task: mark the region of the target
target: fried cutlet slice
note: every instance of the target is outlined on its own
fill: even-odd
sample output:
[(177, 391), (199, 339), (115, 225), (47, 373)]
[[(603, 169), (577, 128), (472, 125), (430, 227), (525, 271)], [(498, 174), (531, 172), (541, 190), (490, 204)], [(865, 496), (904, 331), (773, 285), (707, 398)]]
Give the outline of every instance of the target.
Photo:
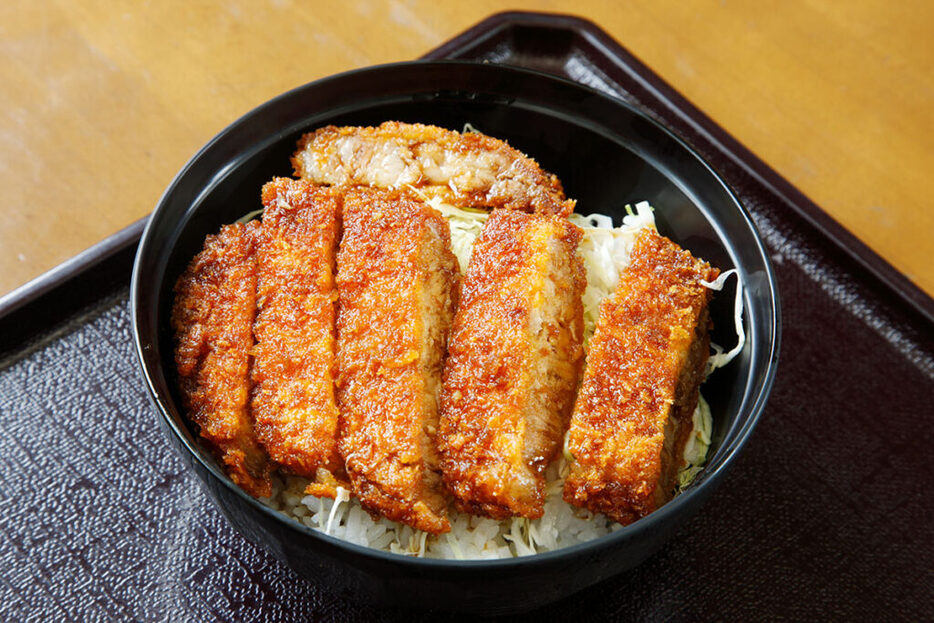
[(340, 225), (340, 197), (307, 181), (277, 178), (265, 185), (262, 190), (263, 218), (257, 246), (257, 314), (253, 327), (256, 344), (254, 349), (252, 409), (258, 438), (272, 459), (291, 473), (314, 480), (307, 492), (332, 497), (344, 470), (337, 447), (338, 415), (334, 384), (336, 370), (335, 331), (337, 293), (334, 276)]
[(292, 161), (296, 175), (322, 184), (339, 185), (364, 185), (385, 188), (413, 187), (423, 195), (459, 207), (505, 208), (565, 215), (572, 213), (575, 202), (566, 198), (559, 180), (555, 175), (543, 171), (535, 161), (502, 141), (477, 132), (460, 133), (434, 126), (389, 121), (375, 127), (345, 127), (327, 126), (302, 137)]
[(399, 192), (362, 188), (346, 192), (343, 210), (344, 230), (338, 255), (339, 312), (338, 317), (338, 394), (341, 412), (340, 447), (355, 493), (366, 510), (435, 534), (450, 531), (435, 441), (437, 428), (441, 373), (447, 337), (456, 305), (459, 271), (457, 260), (450, 248), (450, 232), (446, 219), (418, 199)]
[(252, 327), (256, 309), (255, 241), (259, 225), (251, 223), (224, 226), (217, 235), (208, 236), (203, 249), (193, 260), (176, 283), (171, 323), (175, 333), (175, 356), (183, 404), (190, 418), (199, 427), (201, 436), (216, 455), (233, 481), (253, 496), (262, 497), (271, 495), (270, 466), (266, 452), (257, 441), (248, 402), (250, 389), (249, 362), (253, 341)]
[(565, 501), (606, 515), (626, 525), (659, 508), (672, 497), (686, 442), (692, 429), (692, 417), (709, 352), (709, 289), (699, 282), (715, 280), (719, 271), (648, 228), (638, 236), (631, 254), (631, 262), (613, 295), (603, 302), (590, 348), (585, 374), (572, 417), (566, 448), (573, 457), (564, 490)]
[(585, 270), (576, 250), (583, 232), (564, 218), (494, 209), (474, 247), (454, 323), (444, 375), (439, 443), (445, 484), (454, 495), (458, 510), (500, 519), (515, 515), (533, 518), (542, 516), (545, 496), (544, 471), (560, 447), (568, 422), (582, 366), (583, 309), (581, 299), (586, 283)]

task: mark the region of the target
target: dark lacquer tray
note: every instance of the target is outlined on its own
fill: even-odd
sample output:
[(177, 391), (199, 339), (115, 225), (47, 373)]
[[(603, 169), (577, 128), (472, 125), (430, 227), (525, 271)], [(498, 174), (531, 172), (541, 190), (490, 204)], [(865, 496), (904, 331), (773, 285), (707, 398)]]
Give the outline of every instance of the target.
[[(563, 619), (708, 620), (934, 618), (934, 504), (927, 490), (927, 461), (934, 435), (927, 423), (934, 408), (934, 302), (844, 230), (591, 23), (563, 16), (512, 13), (493, 16), (426, 57), (474, 59), (534, 68), (568, 77), (636, 104), (685, 139), (721, 173), (754, 217), (775, 263), (783, 302), (783, 354), (771, 401), (743, 456), (696, 520), (640, 568), (549, 607), (547, 615)], [(143, 223), (137, 223), (40, 279), (0, 299), (0, 562), (0, 619), (155, 620), (433, 620), (433, 615), (381, 611), (341, 600), (304, 581), (233, 531), (202, 493), (160, 431), (135, 367), (127, 294), (132, 259)]]

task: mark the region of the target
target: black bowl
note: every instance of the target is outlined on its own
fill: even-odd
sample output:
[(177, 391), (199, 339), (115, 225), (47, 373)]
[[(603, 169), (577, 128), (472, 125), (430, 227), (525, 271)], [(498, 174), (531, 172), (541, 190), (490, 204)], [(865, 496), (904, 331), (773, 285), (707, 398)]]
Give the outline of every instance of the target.
[[(455, 62), (411, 62), (357, 70), (307, 84), (260, 106), (220, 133), (183, 168), (162, 197), (143, 235), (134, 268), (131, 297), (136, 346), (144, 377), (164, 431), (233, 526), (305, 577), (343, 594), (387, 604), (488, 613), (518, 612), (556, 600), (641, 563), (696, 512), (718, 484), (753, 429), (763, 409), (774, 376), (779, 344), (778, 296), (772, 267), (750, 218), (720, 178), (683, 142), (628, 105), (569, 81), (534, 72), (493, 65)], [(607, 213), (621, 219), (624, 205), (647, 199), (655, 208), (660, 231), (723, 270), (737, 266), (745, 286), (745, 318), (748, 340), (741, 354), (706, 383), (703, 390), (714, 415), (714, 434), (708, 465), (691, 487), (655, 513), (598, 540), (554, 552), (502, 561), (443, 561), (408, 558), (356, 546), (316, 532), (263, 506), (234, 485), (195, 439), (183, 415), (174, 381), (170, 316), (173, 283), (210, 233), (259, 207), (260, 186), (275, 175), (291, 176), (290, 158), (300, 134), (326, 124), (374, 125), (386, 120), (430, 123), (458, 130), (469, 123), (531, 155), (563, 181), (568, 196), (578, 199), (578, 211)], [(733, 345), (732, 295), (725, 292), (713, 302), (714, 342)]]

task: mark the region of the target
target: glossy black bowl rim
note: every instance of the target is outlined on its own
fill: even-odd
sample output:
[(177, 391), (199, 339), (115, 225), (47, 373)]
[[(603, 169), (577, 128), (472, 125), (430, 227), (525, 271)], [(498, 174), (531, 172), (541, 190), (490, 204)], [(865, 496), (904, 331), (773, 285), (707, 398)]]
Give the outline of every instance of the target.
[[(512, 567), (529, 568), (567, 557), (575, 557), (612, 547), (615, 543), (638, 539), (642, 533), (655, 529), (706, 489), (712, 492), (745, 445), (761, 416), (773, 385), (779, 356), (781, 336), (781, 317), (776, 275), (761, 237), (748, 212), (728, 185), (700, 154), (678, 136), (634, 106), (585, 85), (546, 72), (510, 66), (458, 60), (436, 60), (432, 61), (408, 61), (370, 66), (330, 75), (294, 88), (267, 101), (238, 118), (213, 137), (183, 166), (161, 196), (143, 231), (134, 264), (131, 282), (130, 298), (134, 345), (141, 373), (151, 400), (163, 422), (194, 459), (219, 481), (247, 504), (285, 526), (363, 556), (406, 567), (441, 569), (508, 569)], [(412, 557), (358, 545), (313, 529), (263, 504), (236, 485), (211, 461), (207, 461), (176, 424), (160, 397), (147, 367), (139, 327), (140, 310), (137, 303), (142, 281), (141, 258), (149, 252), (151, 234), (155, 218), (173, 193), (179, 182), (217, 142), (242, 124), (274, 107), (279, 101), (330, 82), (365, 77), (369, 74), (414, 66), (434, 66), (438, 65), (465, 66), (491, 71), (533, 75), (581, 90), (604, 99), (640, 117), (668, 136), (697, 161), (722, 188), (751, 232), (766, 273), (773, 319), (764, 378), (748, 410), (749, 414), (730, 445), (720, 448), (707, 464), (716, 457), (718, 464), (710, 471), (704, 470), (701, 480), (646, 517), (590, 541), (534, 555), (502, 559), (460, 560)]]

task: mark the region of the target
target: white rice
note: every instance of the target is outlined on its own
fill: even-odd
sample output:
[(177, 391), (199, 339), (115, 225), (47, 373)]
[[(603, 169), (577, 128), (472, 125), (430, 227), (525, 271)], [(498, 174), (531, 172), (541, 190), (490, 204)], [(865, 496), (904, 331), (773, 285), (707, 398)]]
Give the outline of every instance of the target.
[[(353, 543), (403, 555), (447, 559), (485, 559), (523, 556), (562, 548), (597, 538), (622, 527), (604, 516), (567, 504), (561, 496), (567, 467), (565, 458), (561, 455), (546, 471), (547, 493), (543, 516), (538, 519), (513, 518), (501, 521), (459, 513), (450, 508), (451, 533), (435, 536), (383, 518), (373, 519), (345, 489), (340, 489), (337, 501), (303, 494), (308, 481), (301, 478), (274, 479), (272, 496), (260, 501), (308, 527)], [(613, 292), (621, 274), (629, 262), (629, 254), (637, 233), (644, 227), (656, 228), (651, 207), (644, 201), (631, 208), (620, 227), (614, 228), (610, 217), (603, 215), (572, 215), (570, 219), (585, 230), (579, 250), (587, 271), (587, 288), (583, 296), (585, 319), (585, 344), (593, 333), (601, 300)], [(431, 204), (448, 218), (451, 228), (452, 246), (465, 272), (472, 247), (487, 217), (487, 212), (464, 210), (435, 201)], [(679, 473), (680, 489), (690, 484), (705, 462), (712, 429), (711, 411), (702, 396), (694, 413), (694, 430), (684, 452), (685, 465)]]

